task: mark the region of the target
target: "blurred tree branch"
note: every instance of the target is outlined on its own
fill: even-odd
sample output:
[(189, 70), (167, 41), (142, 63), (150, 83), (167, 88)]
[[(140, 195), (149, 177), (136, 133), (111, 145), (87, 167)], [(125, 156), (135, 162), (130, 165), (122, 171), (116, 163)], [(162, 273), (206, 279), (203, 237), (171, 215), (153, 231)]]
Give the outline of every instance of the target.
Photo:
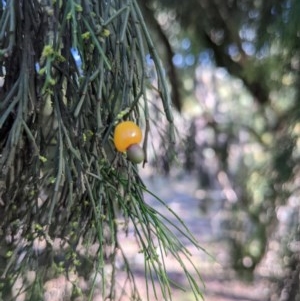
[(180, 91), (181, 87), (181, 82), (178, 78), (178, 72), (175, 67), (173, 63), (174, 52), (172, 47), (167, 36), (164, 31), (155, 17), (155, 11), (151, 7), (151, 0), (144, 0), (139, 1), (139, 2), (147, 23), (149, 27), (155, 34), (157, 38), (157, 43), (162, 43), (158, 45), (163, 47), (164, 51), (165, 52), (161, 54), (166, 58), (164, 59), (166, 72), (171, 86), (171, 94), (172, 92), (171, 98), (175, 108), (179, 111), (181, 111), (182, 103), (181, 95)]

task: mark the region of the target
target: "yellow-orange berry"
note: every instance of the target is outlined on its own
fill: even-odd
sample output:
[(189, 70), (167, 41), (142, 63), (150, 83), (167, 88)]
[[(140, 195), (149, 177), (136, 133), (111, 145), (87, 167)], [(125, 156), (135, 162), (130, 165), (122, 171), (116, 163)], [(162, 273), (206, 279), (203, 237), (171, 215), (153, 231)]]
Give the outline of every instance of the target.
[(114, 133), (114, 143), (116, 148), (119, 152), (123, 152), (127, 150), (131, 145), (135, 144), (139, 144), (142, 140), (142, 132), (139, 126), (134, 123), (135, 122), (129, 121), (125, 121), (120, 123), (116, 126)]

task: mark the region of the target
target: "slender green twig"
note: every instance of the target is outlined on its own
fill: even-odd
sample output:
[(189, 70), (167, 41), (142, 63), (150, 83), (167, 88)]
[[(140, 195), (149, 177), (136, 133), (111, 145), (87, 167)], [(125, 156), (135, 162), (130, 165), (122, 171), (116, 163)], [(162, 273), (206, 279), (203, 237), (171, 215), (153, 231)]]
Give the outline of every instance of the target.
[(18, 97), (14, 97), (13, 101), (11, 102), (5, 111), (2, 115), (0, 119), (0, 127), (1, 129), (3, 125), (12, 111), (15, 107), (19, 101), (19, 98)]
[(95, 34), (90, 25), (84, 16), (82, 18), (85, 25), (87, 29), (91, 34), (91, 36), (96, 47), (99, 52), (99, 53), (103, 59), (104, 62), (106, 66), (109, 70), (111, 69), (111, 65), (102, 48)]
[(37, 156), (38, 154), (39, 156), (39, 148), (36, 143), (36, 141), (30, 129), (27, 125), (25, 121), (23, 120), (22, 119), (22, 124), (27, 135), (33, 146)]
[(131, 1), (129, 0), (129, 3), (127, 7), (125, 5), (123, 8), (125, 7), (126, 9), (125, 15), (124, 19), (122, 23), (123, 23), (122, 26), (123, 24), (122, 30), (120, 34), (120, 42), (124, 42), (123, 41), (125, 37), (126, 31), (128, 27), (128, 20), (131, 10)]
[(103, 26), (107, 26), (113, 21), (121, 14), (125, 11), (128, 10), (128, 6), (126, 5), (121, 8), (113, 15), (103, 22)]
[[(15, 6), (16, 8), (15, 0), (12, 0), (7, 3), (7, 7), (8, 6), (6, 9), (8, 10), (9, 22), (9, 28), (6, 34), (8, 34), (8, 46), (4, 49), (0, 49), (0, 57), (6, 55), (11, 55), (12, 50), (15, 44), (15, 33), (16, 25)], [(5, 35), (1, 38), (3, 39), (5, 36)]]

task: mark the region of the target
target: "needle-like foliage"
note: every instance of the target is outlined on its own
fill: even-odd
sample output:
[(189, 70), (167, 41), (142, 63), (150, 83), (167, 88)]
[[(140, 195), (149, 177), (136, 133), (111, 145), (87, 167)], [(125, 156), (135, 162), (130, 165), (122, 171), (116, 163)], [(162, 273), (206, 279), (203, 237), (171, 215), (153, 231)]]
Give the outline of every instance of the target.
[[(194, 245), (199, 246), (178, 217), (181, 230), (144, 201), (144, 193), (148, 191), (140, 179), (136, 166), (127, 160), (125, 155), (117, 152), (112, 141), (112, 135), (115, 125), (122, 120), (133, 120), (144, 128), (144, 151), (147, 151), (148, 134), (151, 127), (150, 88), (156, 86), (154, 93), (160, 97), (168, 125), (165, 144), (173, 143), (173, 121), (168, 90), (164, 71), (149, 34), (136, 0), (119, 1), (67, 0), (0, 1), (0, 167), (1, 172), (0, 185), (0, 296), (6, 300), (14, 299), (19, 293), (26, 292), (26, 300), (41, 300), (45, 281), (61, 274), (68, 276), (72, 273), (89, 277), (88, 273), (95, 271), (86, 297), (91, 301), (100, 275), (103, 299), (115, 300), (123, 294), (130, 294), (132, 300), (140, 300), (134, 274), (123, 247), (119, 241), (119, 233), (133, 227), (141, 251), (144, 255), (146, 273), (149, 280), (148, 290), (155, 290), (155, 281), (158, 281), (164, 299), (171, 299), (171, 287), (164, 260), (167, 254), (173, 255), (180, 264), (197, 299), (201, 294), (198, 280), (193, 278), (194, 272), (190, 272), (185, 265), (186, 259), (193, 265), (188, 251), (171, 231), (179, 231)], [(121, 258), (130, 289), (121, 289), (117, 284), (117, 261)], [(25, 282), (27, 272), (34, 272), (33, 280)], [(146, 60), (148, 54), (155, 67), (151, 70)], [(79, 294), (79, 289), (74, 279), (73, 295)], [(16, 285), (18, 281), (22, 283), (16, 290)], [(113, 267), (108, 272), (107, 265)]]

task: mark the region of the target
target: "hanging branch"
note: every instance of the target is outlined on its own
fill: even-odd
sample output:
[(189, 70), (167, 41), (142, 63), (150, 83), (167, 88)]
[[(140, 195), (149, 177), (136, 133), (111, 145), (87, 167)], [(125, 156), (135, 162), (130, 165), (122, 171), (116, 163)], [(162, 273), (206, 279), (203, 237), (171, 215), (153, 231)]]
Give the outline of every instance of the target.
[[(0, 11), (0, 69), (4, 71), (4, 84), (1, 88), (0, 117), (0, 166), (1, 172), (0, 209), (0, 243), (7, 252), (3, 255), (10, 259), (5, 267), (0, 267), (0, 276), (15, 280), (29, 270), (35, 270), (39, 259), (39, 268), (53, 268), (66, 275), (70, 270), (80, 274), (85, 268), (78, 259), (85, 249), (87, 259), (96, 264), (91, 268), (101, 275), (103, 298), (117, 299), (118, 291), (116, 258), (120, 252), (131, 287), (131, 296), (138, 296), (134, 275), (118, 236), (123, 224), (134, 226), (138, 242), (145, 257), (145, 267), (155, 289), (154, 278), (158, 278), (161, 292), (165, 298), (171, 299), (171, 287), (164, 260), (169, 252), (181, 265), (197, 298), (201, 293), (199, 287), (195, 287), (192, 275), (185, 267), (181, 257), (190, 258), (188, 251), (170, 230), (176, 226), (144, 202), (144, 195), (147, 191), (138, 174), (136, 166), (128, 160), (125, 155), (116, 151), (112, 141), (114, 126), (122, 120), (131, 120), (141, 125), (146, 124), (143, 150), (147, 150), (148, 132), (151, 128), (148, 89), (146, 54), (150, 53), (155, 65), (157, 84), (169, 130), (165, 139), (171, 144), (174, 140), (174, 129), (170, 98), (164, 70), (136, 1), (93, 1), (89, 0), (45, 1), (28, 1), (7, 1)], [(53, 254), (42, 261), (32, 250), (36, 240), (44, 241), (47, 247), (41, 252)], [(186, 228), (181, 232), (195, 247), (201, 248)], [(60, 252), (65, 259), (57, 265), (55, 252)], [(90, 255), (89, 249), (95, 243), (98, 249), (95, 255)], [(37, 282), (45, 280), (37, 269)], [(22, 261), (17, 257), (21, 249), (25, 257)], [(108, 273), (105, 266), (112, 265), (112, 274)], [(9, 288), (1, 297), (9, 299)], [(157, 248), (161, 249), (162, 259), (157, 256)], [(5, 285), (10, 288), (14, 281), (8, 281)], [(92, 283), (90, 298), (97, 278)], [(57, 241), (61, 247), (54, 252)], [(9, 235), (10, 244), (4, 239)], [(178, 219), (179, 224), (184, 227), (182, 221)]]

